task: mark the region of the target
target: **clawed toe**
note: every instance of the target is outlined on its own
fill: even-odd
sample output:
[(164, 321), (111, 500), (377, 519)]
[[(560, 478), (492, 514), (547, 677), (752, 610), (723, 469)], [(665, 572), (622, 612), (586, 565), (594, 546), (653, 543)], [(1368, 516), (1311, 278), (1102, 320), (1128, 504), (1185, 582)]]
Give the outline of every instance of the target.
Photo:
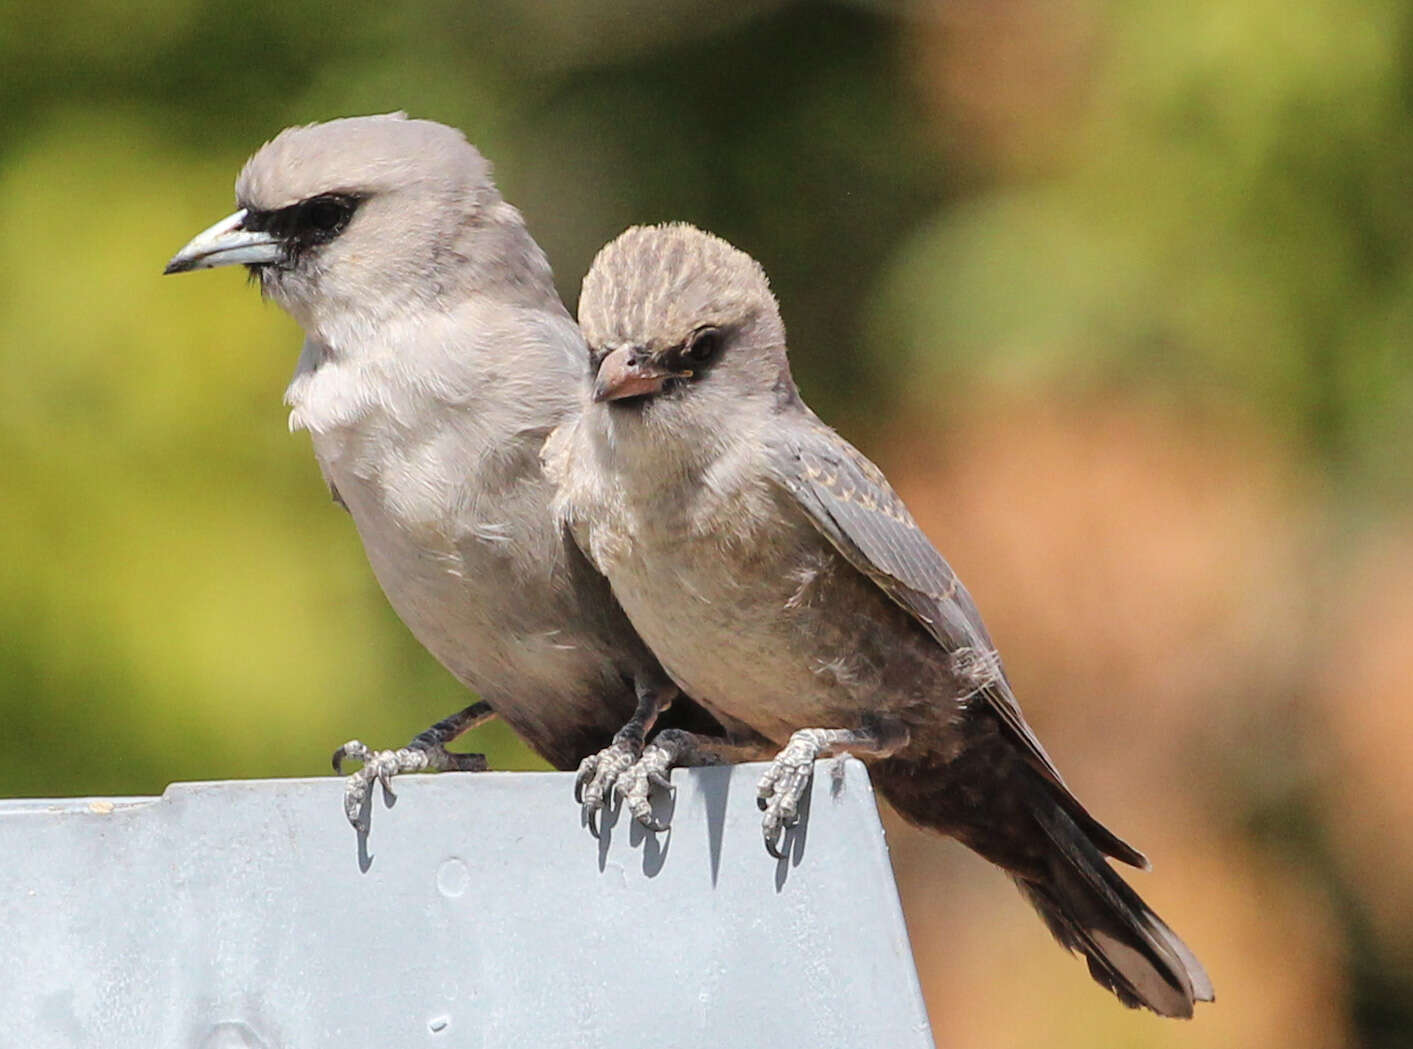
[(649, 744), (643, 747), (640, 735), (630, 739), (621, 733), (614, 745), (582, 761), (575, 779), (575, 797), (583, 807), (585, 822), (597, 837), (596, 816), (616, 799), (639, 825), (656, 834), (668, 830), (670, 821), (657, 819), (653, 813), (652, 799), (654, 788), (669, 792), (673, 789), (670, 776), (674, 768), (722, 764), (736, 755), (748, 753), (753, 757), (759, 753), (757, 742), (735, 743), (728, 740), (701, 736), (680, 729), (667, 729), (658, 733)]
[(785, 859), (788, 851), (780, 846), (785, 832), (799, 823), (799, 803), (810, 782), (810, 776), (806, 775), (798, 781), (792, 777), (790, 787), (785, 790), (778, 790), (768, 798), (758, 799), (758, 805), (764, 813), (762, 830), (765, 847), (768, 853), (776, 859)]
[(614, 789), (623, 774), (633, 766), (641, 751), (641, 745), (627, 740), (618, 740), (607, 748), (583, 759), (576, 775), (574, 791), (575, 800), (581, 805), (582, 816), (592, 835), (597, 838), (599, 834), (598, 817), (600, 812), (609, 806), (614, 793)]
[(393, 797), (392, 779), (402, 773), (432, 771), (483, 771), (488, 767), (484, 755), (448, 752), (442, 744), (427, 744), (415, 741), (408, 746), (394, 750), (372, 750), (358, 740), (350, 740), (334, 752), (332, 762), (335, 772), (342, 775), (345, 761), (354, 760), (362, 762), (362, 767), (347, 776), (343, 801), (346, 818), (357, 829), (362, 827), (365, 806), (373, 781), (381, 783), (386, 794)]
[(814, 740), (797, 734), (773, 762), (760, 781), (757, 799), (758, 808), (763, 812), (762, 831), (766, 850), (777, 859), (786, 859), (786, 851), (780, 847), (785, 831), (798, 825), (800, 804), (812, 780), (815, 759), (820, 748)]
[(669, 823), (654, 817), (652, 809), (652, 791), (655, 786), (669, 792), (672, 787), (669, 774), (675, 760), (673, 753), (664, 747), (649, 745), (637, 762), (623, 773), (615, 787), (614, 792), (637, 823), (652, 832), (661, 833), (669, 829)]
[(333, 754), (331, 764), (336, 775), (343, 775), (344, 764), (350, 760), (362, 762), (366, 762), (372, 753), (368, 747), (357, 739), (349, 741), (336, 749)]
[(762, 830), (765, 847), (768, 853), (776, 859), (785, 859), (788, 850), (781, 847), (781, 841), (785, 831), (797, 825), (799, 821), (798, 806), (798, 798), (777, 794), (762, 806), (765, 813), (762, 823)]
[(592, 833), (598, 836), (597, 816), (616, 800), (621, 803), (634, 821), (650, 831), (658, 833), (668, 830), (669, 823), (653, 815), (652, 796), (654, 788), (671, 791), (670, 772), (681, 760), (691, 738), (681, 733), (665, 732), (644, 748), (621, 741), (582, 761), (575, 780), (575, 797), (581, 803), (585, 821)]

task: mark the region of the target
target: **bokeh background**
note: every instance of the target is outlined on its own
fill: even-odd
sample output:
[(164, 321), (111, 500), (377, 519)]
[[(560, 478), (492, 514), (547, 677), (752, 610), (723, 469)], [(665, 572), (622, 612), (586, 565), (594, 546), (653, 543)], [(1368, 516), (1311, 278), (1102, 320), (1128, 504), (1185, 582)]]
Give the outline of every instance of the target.
[[(889, 823), (900, 886), (939, 1046), (1413, 1046), (1413, 357), (1413, 6), (1392, 0), (990, 0), (846, 5), (647, 0), (432, 3), (158, 0), (142, 5), (11, 0), (0, 15), (0, 796), (157, 793), (171, 780), (322, 774), (331, 747), (352, 735), (391, 746), (467, 701), (385, 607), (347, 518), (329, 503), (303, 436), (287, 433), (281, 397), (301, 336), (231, 271), (164, 280), (161, 265), (190, 235), (230, 211), (232, 178), (246, 155), (288, 123), (399, 108), (461, 126), (496, 164), (500, 184), (549, 252), (570, 307), (594, 250), (629, 223), (684, 218), (723, 234), (762, 260), (782, 300), (799, 382), (813, 405), (883, 466), (985, 609), (1031, 720), (1082, 797), (1156, 861), (1136, 882), (1209, 964), (1220, 1000), (1186, 1025), (1123, 1011), (1059, 951), (1005, 879), (953, 844)], [(476, 738), (500, 768), (539, 767), (501, 728)]]

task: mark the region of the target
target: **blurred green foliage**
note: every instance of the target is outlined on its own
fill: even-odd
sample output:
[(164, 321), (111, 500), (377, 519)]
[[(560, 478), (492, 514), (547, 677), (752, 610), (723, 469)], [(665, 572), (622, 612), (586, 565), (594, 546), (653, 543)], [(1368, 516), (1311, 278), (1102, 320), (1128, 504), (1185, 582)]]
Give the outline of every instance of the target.
[[(0, 2), (0, 478), (0, 795), (153, 793), (173, 779), (319, 774), (345, 737), (393, 745), (468, 701), (386, 609), (347, 518), (330, 504), (302, 435), (288, 434), (280, 398), (301, 338), (292, 323), (229, 272), (163, 280), (161, 265), (187, 238), (230, 210), (232, 179), (246, 156), (286, 124), (396, 108), (461, 126), (494, 162), (502, 188), (549, 252), (568, 302), (596, 249), (630, 223), (684, 218), (724, 235), (762, 260), (783, 304), (798, 378), (812, 404), (884, 463), (926, 462), (971, 412), (1047, 398), (1164, 407), (1180, 419), (1224, 419), (1261, 436), (1253, 470), (1295, 479), (1310, 498), (1271, 520), (1301, 516), (1321, 538), (1298, 569), (1313, 640), (1340, 636), (1318, 613), (1343, 601), (1340, 576), (1380, 531), (1398, 533), (1413, 489), (1413, 64), (1413, 10), (1394, 1), (1030, 0), (837, 5), (681, 0), (392, 5), (163, 0), (139, 6)], [(1327, 1000), (1305, 1003), (1336, 1017), (1329, 1030), (1370, 1045), (1410, 1044), (1410, 927), (1373, 923), (1363, 885), (1332, 859), (1340, 817), (1318, 799), (1320, 759), (1301, 764), (1320, 728), (1316, 663), (1296, 654), (1270, 680), (1288, 681), (1308, 734), (1224, 750), (1224, 810), (1194, 833), (1239, 835), (1339, 902), (1329, 916)], [(537, 767), (537, 760), (495, 725), (470, 740), (500, 767)], [(1228, 456), (1193, 423), (1198, 458)], [(1293, 765), (1272, 796), (1259, 766)], [(1253, 1020), (1240, 1029), (1248, 1042), (1273, 1029)]]
[(1337, 473), (1358, 496), (1402, 504), (1413, 490), (1408, 444), (1413, 405), (1413, 361), (1405, 350), (1413, 316), (1413, 206), (1413, 125), (1409, 122), (1408, 7), (1387, 2), (1291, 5), (1249, 1), (1114, 4), (1103, 24), (1086, 107), (1028, 177), (1011, 179), (938, 214), (895, 258), (875, 308), (875, 348), (897, 347), (935, 379), (987, 370), (1013, 377), (1086, 383), (1131, 380), (1252, 406)]

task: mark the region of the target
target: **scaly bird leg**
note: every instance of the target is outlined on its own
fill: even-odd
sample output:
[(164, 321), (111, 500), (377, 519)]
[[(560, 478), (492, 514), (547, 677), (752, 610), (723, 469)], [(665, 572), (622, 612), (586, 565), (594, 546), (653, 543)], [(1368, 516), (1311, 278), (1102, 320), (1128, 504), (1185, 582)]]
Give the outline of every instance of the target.
[(659, 733), (643, 751), (641, 757), (621, 774), (614, 787), (614, 794), (621, 799), (635, 821), (651, 831), (660, 832), (667, 830), (667, 824), (654, 818), (651, 805), (651, 793), (654, 786), (670, 791), (670, 773), (673, 768), (733, 764), (758, 759), (769, 754), (769, 744), (762, 740), (754, 742), (736, 742), (728, 739), (709, 737), (678, 729), (668, 729)]
[(757, 805), (764, 813), (762, 827), (766, 850), (775, 858), (784, 859), (788, 850), (780, 848), (780, 840), (785, 830), (798, 824), (800, 803), (812, 780), (815, 760), (822, 755), (845, 753), (866, 754), (877, 757), (887, 757), (906, 745), (909, 733), (900, 724), (877, 724), (860, 730), (812, 728), (794, 732), (786, 746), (775, 758), (758, 785)]
[(347, 777), (343, 807), (349, 822), (356, 828), (360, 827), (362, 809), (373, 782), (380, 781), (387, 793), (392, 793), (391, 780), (396, 775), (409, 772), (442, 771), (484, 772), (488, 767), (484, 754), (449, 752), (446, 745), (495, 715), (489, 704), (482, 701), (472, 704), (435, 724), (415, 737), (407, 746), (394, 750), (372, 750), (358, 740), (350, 740), (334, 752), (332, 762), (334, 772), (342, 775), (345, 760), (362, 761), (362, 767)]
[(638, 702), (633, 716), (615, 735), (610, 746), (583, 759), (576, 774), (574, 789), (575, 800), (581, 804), (583, 817), (592, 834), (598, 838), (597, 815), (609, 802), (615, 784), (621, 775), (634, 764), (642, 753), (646, 736), (662, 712), (668, 709), (679, 691), (671, 684), (645, 681), (641, 677), (634, 684)]

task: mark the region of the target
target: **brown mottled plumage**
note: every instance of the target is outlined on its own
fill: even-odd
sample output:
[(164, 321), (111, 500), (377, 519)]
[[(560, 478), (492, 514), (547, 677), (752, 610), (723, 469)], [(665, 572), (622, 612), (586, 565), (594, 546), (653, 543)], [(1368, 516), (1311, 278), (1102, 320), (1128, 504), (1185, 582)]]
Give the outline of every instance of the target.
[(800, 399), (790, 375), (783, 325), (761, 266), (723, 241), (685, 225), (631, 229), (601, 251), (584, 283), (579, 321), (600, 370), (589, 410), (550, 442), (561, 510), (586, 554), (604, 571), (633, 623), (675, 682), (719, 715), (745, 723), (785, 748), (761, 785), (768, 847), (793, 819), (816, 754), (850, 749), (868, 760), (879, 789), (909, 819), (952, 835), (1009, 872), (1063, 945), (1084, 953), (1094, 977), (1126, 1003), (1170, 1016), (1190, 1016), (1195, 1001), (1212, 999), (1211, 983), (1193, 954), (1109, 866), (1103, 854), (1146, 867), (1143, 856), (1097, 822), (1074, 796), (1026, 722), (973, 600), (874, 465), (816, 417)]

